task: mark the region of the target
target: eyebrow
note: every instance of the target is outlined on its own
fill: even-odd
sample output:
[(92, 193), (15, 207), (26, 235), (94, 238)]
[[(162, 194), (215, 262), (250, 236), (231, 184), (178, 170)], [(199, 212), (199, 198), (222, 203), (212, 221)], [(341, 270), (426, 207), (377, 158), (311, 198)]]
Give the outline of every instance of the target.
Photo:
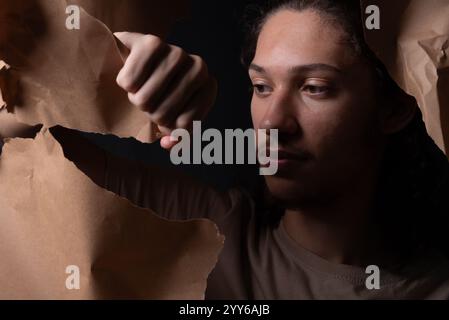
[[(318, 63), (314, 64), (300, 65), (289, 68), (289, 73), (293, 73), (295, 74), (300, 73), (304, 73), (316, 71), (328, 71), (335, 72), (341, 74), (345, 73), (344, 72), (338, 68), (331, 65), (321, 63)], [(259, 73), (266, 74), (267, 72), (265, 68), (253, 63), (249, 66), (249, 70), (253, 70)]]

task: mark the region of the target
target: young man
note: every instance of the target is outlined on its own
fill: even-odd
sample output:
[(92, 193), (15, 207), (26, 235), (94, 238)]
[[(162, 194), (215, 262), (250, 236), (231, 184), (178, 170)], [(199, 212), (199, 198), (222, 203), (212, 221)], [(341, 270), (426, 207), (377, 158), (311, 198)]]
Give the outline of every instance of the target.
[[(265, 192), (256, 197), (236, 188), (222, 194), (173, 170), (141, 165), (106, 154), (70, 131), (60, 128), (53, 130), (69, 157), (98, 184), (127, 198), (139, 206), (150, 208), (163, 217), (177, 219), (208, 218), (215, 221), (227, 240), (219, 261), (208, 282), (207, 298), (242, 299), (449, 299), (449, 263), (425, 237), (409, 233), (408, 226), (418, 227), (413, 206), (394, 206), (405, 211), (398, 212), (382, 205), (380, 195), (392, 195), (383, 182), (389, 160), (388, 148), (394, 136), (415, 125), (417, 110), (413, 104), (403, 103), (399, 95), (388, 93), (379, 80), (374, 66), (366, 56), (361, 38), (351, 14), (341, 2), (321, 0), (285, 1), (267, 11), (254, 28), (254, 46), (249, 50), (248, 69), (254, 89), (251, 111), (255, 129), (279, 129), (278, 174), (264, 178)], [(158, 37), (133, 33), (117, 33), (117, 37), (129, 48), (131, 53), (117, 78), (118, 84), (127, 91), (131, 102), (146, 111), (165, 136), (160, 143), (169, 150), (173, 145), (168, 136), (175, 128), (189, 128), (193, 120), (204, 119), (215, 97), (215, 84), (202, 60), (164, 43)], [(369, 264), (381, 267), (380, 288), (371, 291), (366, 286), (366, 268)], [(416, 203), (412, 195), (399, 191), (411, 203)]]

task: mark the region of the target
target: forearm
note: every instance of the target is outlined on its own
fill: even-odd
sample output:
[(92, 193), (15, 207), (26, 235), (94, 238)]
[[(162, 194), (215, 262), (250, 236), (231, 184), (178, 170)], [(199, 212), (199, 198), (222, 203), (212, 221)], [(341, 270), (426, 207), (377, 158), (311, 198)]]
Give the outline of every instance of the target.
[(163, 218), (180, 220), (184, 220), (198, 218), (208, 218), (211, 213), (210, 207), (212, 203), (218, 203), (221, 195), (210, 186), (192, 177), (176, 167), (169, 165), (158, 165), (146, 164), (138, 161), (121, 158), (107, 153), (106, 170), (106, 179), (105, 189), (113, 192), (129, 200), (136, 205), (153, 211)]
[(59, 141), (67, 158), (75, 164), (81, 171), (92, 179), (97, 185), (122, 197), (127, 199), (135, 205), (152, 210), (160, 216), (169, 219), (184, 220), (194, 218), (207, 218), (210, 214), (210, 205), (218, 201), (219, 194), (211, 187), (206, 185), (187, 175), (173, 166), (149, 165), (142, 162), (116, 156), (104, 150), (87, 139), (76, 131), (60, 127), (51, 128), (51, 133)]

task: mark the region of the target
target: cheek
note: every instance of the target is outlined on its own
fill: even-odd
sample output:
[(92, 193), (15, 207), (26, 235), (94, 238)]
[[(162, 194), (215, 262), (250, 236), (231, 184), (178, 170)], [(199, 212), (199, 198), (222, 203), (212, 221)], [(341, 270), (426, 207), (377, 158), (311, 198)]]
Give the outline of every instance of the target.
[(254, 98), (251, 103), (251, 116), (254, 129), (259, 129), (261, 122), (262, 119), (264, 115), (262, 106), (257, 102), (256, 102)]
[(348, 152), (353, 152), (363, 147), (373, 135), (376, 130), (376, 114), (374, 105), (353, 97), (345, 96), (332, 102), (323, 103), (315, 108), (305, 109), (300, 120), (303, 131), (304, 139), (313, 152), (318, 157), (332, 157), (334, 158), (343, 156)]

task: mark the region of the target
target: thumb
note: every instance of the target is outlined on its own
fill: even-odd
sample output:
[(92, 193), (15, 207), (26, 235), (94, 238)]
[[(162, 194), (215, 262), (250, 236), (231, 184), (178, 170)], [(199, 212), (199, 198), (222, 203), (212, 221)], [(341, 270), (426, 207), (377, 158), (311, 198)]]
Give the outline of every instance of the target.
[(158, 126), (158, 129), (162, 136), (160, 143), (161, 147), (167, 150), (169, 150), (179, 143), (179, 139), (178, 141), (173, 135), (172, 137), (172, 129), (166, 127), (160, 126)]
[(170, 136), (165, 136), (161, 138), (160, 144), (163, 149), (169, 150), (175, 146), (179, 141), (173, 141), (173, 138)]

